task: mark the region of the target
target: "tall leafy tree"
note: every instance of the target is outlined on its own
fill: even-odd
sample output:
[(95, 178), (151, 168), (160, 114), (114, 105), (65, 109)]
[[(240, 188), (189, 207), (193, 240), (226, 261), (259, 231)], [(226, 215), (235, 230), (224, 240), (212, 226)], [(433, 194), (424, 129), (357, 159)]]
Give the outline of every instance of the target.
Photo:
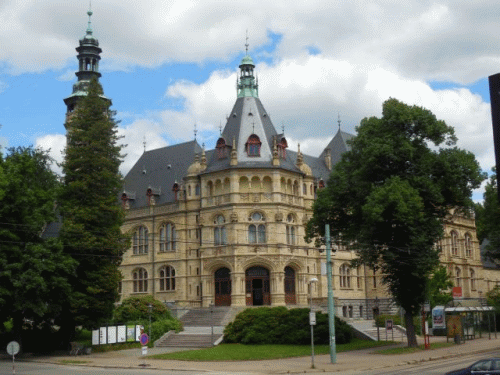
[(427, 295), (430, 305), (431, 309), (436, 306), (441, 305), (445, 305), (453, 300), (451, 289), (452, 289), (453, 285), (450, 275), (449, 275), (445, 266), (440, 265), (432, 272), (432, 276), (429, 278), (427, 288)]
[(383, 104), (382, 118), (373, 117), (363, 119), (357, 129), (357, 136), (350, 142), (351, 150), (345, 153), (332, 172), (326, 188), (319, 192), (317, 200), (314, 205), (314, 214), (307, 227), (307, 239), (323, 236), (325, 223), (329, 223), (332, 229), (332, 235), (354, 243), (361, 262), (382, 271), (384, 281), (396, 302), (404, 308), (409, 347), (417, 345), (412, 316), (418, 313), (422, 304), (426, 299), (426, 287), (428, 279), (438, 263), (438, 251), (434, 245), (443, 236), (443, 219), (453, 209), (464, 209), (472, 206), (471, 191), (479, 186), (484, 177), (473, 154), (457, 148), (454, 129), (436, 118), (430, 111), (416, 106), (409, 106), (395, 99), (389, 99)]
[(74, 288), (73, 299), (69, 307), (70, 314), (74, 319), (73, 324), (95, 327), (111, 318), (114, 304), (118, 298), (118, 285), (122, 277), (118, 268), (127, 245), (127, 241), (120, 228), (124, 218), (124, 213), (117, 201), (123, 178), (118, 171), (121, 161), (121, 147), (118, 143), (117, 124), (109, 107), (110, 103), (103, 95), (103, 91), (97, 80), (93, 79), (88, 88), (88, 94), (80, 100), (75, 110), (67, 119), (67, 143), (63, 165), (64, 178), (60, 201), (62, 207), (63, 223), (61, 234), (65, 249), (78, 262), (76, 277), (73, 281)]
[(497, 191), (497, 178), (496, 174), (492, 174), (486, 185), (482, 203), (475, 203), (476, 220), (478, 231), (478, 238), (480, 242), (487, 239), (488, 241), (485, 247), (485, 256), (494, 261), (500, 260), (500, 209)]
[(19, 341), (23, 322), (28, 318), (37, 328), (41, 324), (50, 324), (59, 319), (63, 310), (64, 301), (68, 300), (71, 293), (70, 279), (75, 269), (75, 261), (64, 252), (60, 239), (46, 232), (47, 224), (56, 220), (55, 205), (59, 183), (57, 176), (50, 169), (51, 160), (47, 154), (40, 150), (29, 147), (25, 148), (9, 149), (5, 159), (0, 159), (0, 320), (13, 319), (16, 337)]

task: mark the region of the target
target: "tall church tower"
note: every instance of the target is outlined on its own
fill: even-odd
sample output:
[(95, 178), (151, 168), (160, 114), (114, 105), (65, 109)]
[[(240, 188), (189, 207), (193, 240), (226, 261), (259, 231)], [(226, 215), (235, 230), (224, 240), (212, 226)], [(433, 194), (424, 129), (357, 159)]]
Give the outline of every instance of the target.
[[(93, 32), (91, 22), (92, 11), (90, 9), (87, 13), (89, 18), (88, 25), (85, 36), (79, 40), (79, 47), (75, 48), (78, 53), (77, 58), (79, 62), (79, 67), (77, 72), (75, 73), (79, 80), (73, 85), (73, 90), (71, 95), (64, 99), (64, 101), (67, 107), (67, 116), (71, 115), (81, 97), (86, 96), (89, 83), (94, 77), (98, 80), (101, 76), (99, 69), (100, 54), (102, 50), (99, 46), (98, 40), (93, 36)], [(111, 100), (103, 96), (111, 104)]]

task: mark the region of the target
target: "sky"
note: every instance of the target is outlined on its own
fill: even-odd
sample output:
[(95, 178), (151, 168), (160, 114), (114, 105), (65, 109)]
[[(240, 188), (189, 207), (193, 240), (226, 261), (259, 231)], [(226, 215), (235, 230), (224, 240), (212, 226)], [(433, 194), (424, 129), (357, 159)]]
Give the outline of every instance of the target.
[[(278, 131), (284, 127), (289, 146), (296, 151), (298, 142), (303, 153), (317, 156), (335, 134), (340, 124), (342, 130), (355, 134), (355, 128), (364, 117), (381, 116), (382, 103), (390, 97), (426, 108), (455, 128), (459, 147), (474, 153), (484, 171), (490, 171), (495, 164), (487, 76), (500, 72), (500, 3), (496, 1), (434, 1), (418, 0), (342, 1), (310, 0), (306, 1), (172, 0), (93, 0), (92, 30), (102, 49), (100, 68), (105, 95), (112, 100), (126, 154), (121, 170), (125, 175), (144, 151), (194, 139), (195, 123), (198, 142), (212, 149), (236, 99), (236, 81), (238, 66), (245, 53), (246, 34), (259, 82), (259, 96)], [(34, 145), (46, 149), (57, 162), (61, 162), (65, 141), (65, 107), (63, 99), (71, 94), (77, 68), (76, 49), (87, 28), (89, 3), (70, 0), (0, 0), (0, 144), (3, 148)], [(482, 200), (481, 189), (474, 192), (474, 200)]]

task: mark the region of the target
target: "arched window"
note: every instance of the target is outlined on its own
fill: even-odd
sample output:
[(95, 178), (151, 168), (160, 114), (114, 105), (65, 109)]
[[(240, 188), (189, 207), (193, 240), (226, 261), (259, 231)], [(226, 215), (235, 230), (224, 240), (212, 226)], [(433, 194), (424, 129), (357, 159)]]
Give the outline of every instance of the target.
[(248, 235), (249, 243), (266, 243), (266, 228), (265, 224), (259, 224), (259, 222), (264, 222), (265, 220), (264, 216), (261, 213), (255, 212), (250, 215), (249, 221), (256, 223), (254, 224), (250, 224), (248, 228)]
[(175, 269), (171, 266), (163, 266), (159, 271), (160, 291), (171, 291), (175, 290)]
[(350, 267), (346, 264), (342, 264), (339, 269), (340, 285), (341, 288), (350, 288), (351, 286), (351, 272)]
[(451, 234), (451, 253), (453, 256), (457, 256), (458, 254), (458, 234), (456, 231), (452, 231)]
[(133, 235), (133, 253), (134, 255), (143, 254), (147, 254), (148, 252), (148, 229), (143, 226), (139, 226), (135, 231)]
[(286, 234), (287, 240), (287, 244), (291, 245), (295, 245), (296, 243), (296, 229), (294, 225), (293, 224), (295, 223), (295, 219), (294, 215), (288, 213), (287, 217)]
[(260, 156), (261, 141), (260, 140), (258, 136), (254, 134), (252, 134), (248, 139), (246, 145), (246, 151), (248, 156)]
[(476, 289), (475, 276), (475, 272), (471, 267), (470, 272), (470, 286), (471, 290), (475, 290)]
[(466, 257), (472, 257), (472, 241), (471, 237), (469, 233), (466, 233), (465, 236), (465, 252)]
[(223, 215), (219, 215), (215, 218), (214, 223), (216, 226), (214, 229), (214, 245), (225, 245), (227, 244), (227, 240), (226, 227), (224, 226), (225, 222), (225, 219)]
[(133, 292), (136, 293), (143, 293), (148, 291), (148, 272), (143, 268), (139, 268), (134, 271), (133, 272), (132, 276), (133, 280)]
[(457, 267), (455, 270), (456, 284), (456, 286), (461, 286), (461, 272), (460, 268)]
[(348, 312), (347, 308), (348, 307), (344, 305), (343, 307), (342, 305), (342, 313), (343, 317), (347, 317)]
[(176, 251), (176, 230), (174, 225), (170, 223), (166, 223), (161, 226), (160, 231), (160, 252), (171, 251)]

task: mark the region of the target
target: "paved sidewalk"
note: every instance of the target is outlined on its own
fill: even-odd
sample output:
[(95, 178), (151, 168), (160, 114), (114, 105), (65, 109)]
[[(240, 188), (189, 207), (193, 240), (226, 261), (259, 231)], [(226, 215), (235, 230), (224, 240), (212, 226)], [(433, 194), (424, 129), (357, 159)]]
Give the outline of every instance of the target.
[[(232, 372), (252, 374), (281, 374), (286, 373), (337, 372), (357, 370), (365, 370), (392, 367), (399, 365), (422, 362), (491, 350), (500, 349), (500, 333), (497, 339), (482, 338), (449, 347), (407, 354), (395, 355), (384, 355), (375, 353), (379, 348), (347, 352), (337, 354), (337, 364), (331, 364), (329, 355), (315, 355), (315, 369), (311, 369), (311, 357), (304, 357), (275, 360), (215, 362), (203, 362), (145, 359), (141, 356), (141, 349), (134, 349), (112, 352), (93, 354), (76, 358), (67, 356), (57, 357), (44, 357), (33, 359), (41, 362), (60, 363), (64, 360), (76, 360), (87, 361), (84, 366), (127, 368), (140, 368), (145, 361), (149, 368), (169, 370), (188, 370), (204, 372)], [(154, 354), (179, 350), (193, 350), (185, 348), (148, 348), (148, 354)], [(444, 338), (431, 338), (431, 342), (442, 341)]]

